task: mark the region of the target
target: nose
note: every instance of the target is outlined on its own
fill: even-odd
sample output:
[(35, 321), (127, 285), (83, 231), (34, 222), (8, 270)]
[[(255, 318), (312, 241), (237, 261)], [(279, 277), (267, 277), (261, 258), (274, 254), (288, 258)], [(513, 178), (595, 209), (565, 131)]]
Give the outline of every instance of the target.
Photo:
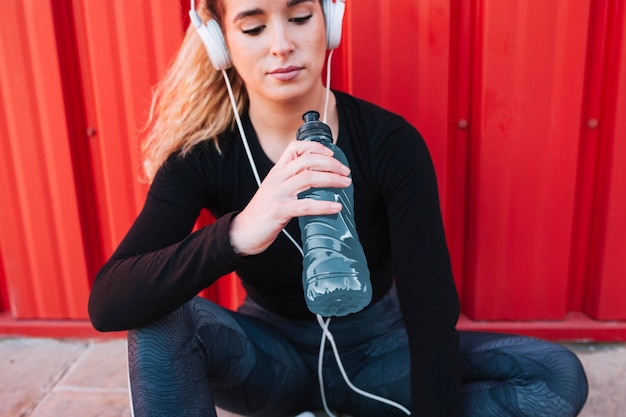
[(280, 22), (273, 25), (274, 31), (273, 29), (272, 36), (271, 53), (276, 56), (281, 57), (285, 57), (292, 53), (295, 47), (290, 35), (288, 29), (284, 23)]

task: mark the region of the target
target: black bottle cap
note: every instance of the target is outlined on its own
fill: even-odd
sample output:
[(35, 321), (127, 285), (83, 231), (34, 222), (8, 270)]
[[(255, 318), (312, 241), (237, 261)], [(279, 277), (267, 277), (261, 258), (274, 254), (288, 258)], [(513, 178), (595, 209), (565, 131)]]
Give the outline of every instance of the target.
[(298, 140), (307, 140), (328, 141), (332, 142), (332, 135), (330, 127), (326, 124), (320, 121), (319, 120), (320, 114), (314, 110), (309, 110), (302, 117), (304, 123), (298, 130), (296, 135)]
[(318, 121), (320, 116), (319, 112), (318, 112), (314, 110), (308, 110), (302, 117), (302, 118), (305, 123), (310, 122)]

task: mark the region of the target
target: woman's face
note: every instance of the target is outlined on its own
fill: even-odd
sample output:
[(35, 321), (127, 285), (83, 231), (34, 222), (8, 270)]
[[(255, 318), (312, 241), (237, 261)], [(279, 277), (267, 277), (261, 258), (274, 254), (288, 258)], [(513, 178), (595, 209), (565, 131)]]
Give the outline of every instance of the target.
[(252, 101), (256, 97), (278, 101), (287, 101), (305, 96), (321, 86), (321, 73), (324, 63), (326, 48), (326, 38), (324, 16), (319, 0), (223, 0), (222, 26), (233, 64), (244, 81)]

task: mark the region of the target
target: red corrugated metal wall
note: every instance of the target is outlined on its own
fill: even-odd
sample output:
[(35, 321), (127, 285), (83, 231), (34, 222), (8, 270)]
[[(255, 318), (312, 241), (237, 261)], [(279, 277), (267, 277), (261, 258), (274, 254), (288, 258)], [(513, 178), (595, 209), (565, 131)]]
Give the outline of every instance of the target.
[[(402, 114), (422, 132), (432, 152), (440, 184), (443, 214), (464, 315), (460, 327), (515, 330), (556, 338), (626, 339), (626, 307), (623, 302), (626, 246), (626, 165), (624, 4), (622, 0), (578, 0), (547, 2), (540, 0), (440, 0), (348, 1), (343, 42), (333, 58), (333, 85)], [(2, 0), (0, 19), (0, 301), (0, 331), (19, 331), (36, 321), (42, 333), (53, 319), (86, 325), (86, 301), (92, 277), (126, 231), (143, 202), (146, 186), (140, 182), (139, 130), (148, 110), (151, 86), (160, 77), (181, 39), (186, 22), (187, 0), (134, 1), (47, 0)], [(237, 304), (243, 295), (232, 276), (204, 294), (230, 307)]]

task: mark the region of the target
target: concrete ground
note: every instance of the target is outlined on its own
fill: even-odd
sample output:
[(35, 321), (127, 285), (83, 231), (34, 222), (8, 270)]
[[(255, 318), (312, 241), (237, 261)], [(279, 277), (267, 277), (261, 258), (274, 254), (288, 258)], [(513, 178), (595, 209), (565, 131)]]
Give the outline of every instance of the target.
[[(0, 417), (117, 417), (130, 415), (127, 382), (125, 340), (66, 340), (31, 338), (0, 338)], [(581, 417), (626, 417), (626, 344), (567, 344), (580, 358), (587, 372), (590, 384), (590, 395)]]

